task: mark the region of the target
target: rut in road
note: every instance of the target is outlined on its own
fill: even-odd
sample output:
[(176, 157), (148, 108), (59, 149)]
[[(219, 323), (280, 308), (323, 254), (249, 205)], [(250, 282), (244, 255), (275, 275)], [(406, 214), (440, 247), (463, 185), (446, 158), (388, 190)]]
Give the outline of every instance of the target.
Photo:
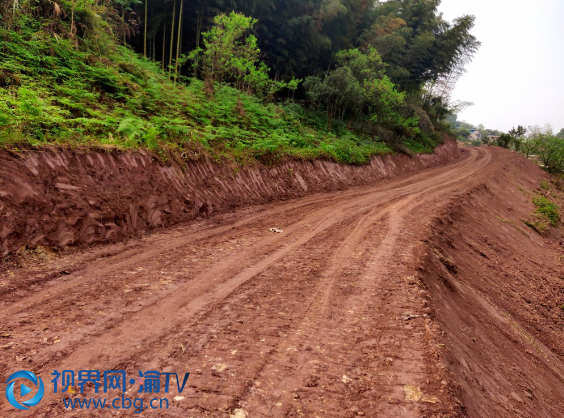
[[(11, 370), (14, 360), (31, 361), (26, 367), (46, 376), (56, 369), (124, 369), (133, 374), (140, 370), (192, 372), (184, 399), (172, 402), (168, 411), (151, 411), (158, 416), (228, 416), (238, 409), (253, 416), (419, 416), (449, 408), (442, 400), (441, 371), (433, 357), (431, 324), (418, 288), (412, 281), (415, 258), (427, 222), (449, 194), (466, 188), (471, 179), (487, 167), (491, 157), (488, 151), (471, 150), (466, 158), (449, 166), (428, 170), (378, 186), (314, 196), (296, 201), (242, 211), (222, 219), (223, 225), (183, 226), (124, 245), (115, 245), (45, 261), (33, 267), (35, 273), (26, 277), (26, 270), (11, 271), (8, 279), (22, 282), (18, 294), (1, 294), (2, 329), (14, 333), (9, 357), (1, 360), (3, 370)], [(49, 394), (32, 416), (47, 416), (63, 409), (60, 396)], [(267, 232), (272, 225), (285, 229), (281, 235)], [(137, 390), (130, 387), (130, 398)]]

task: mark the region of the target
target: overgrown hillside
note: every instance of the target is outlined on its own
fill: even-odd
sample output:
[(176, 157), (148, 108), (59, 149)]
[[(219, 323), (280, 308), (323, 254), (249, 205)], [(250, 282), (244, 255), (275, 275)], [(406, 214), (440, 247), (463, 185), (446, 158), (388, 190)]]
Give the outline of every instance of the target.
[[(397, 77), (398, 65), (383, 60), (390, 52), (381, 42), (368, 45), (352, 42), (350, 48), (335, 52), (329, 70), (324, 74), (301, 71), (307, 77), (279, 79), (279, 69), (268, 69), (262, 60), (269, 58), (260, 48), (261, 40), (255, 36), (269, 20), (248, 18), (226, 6), (208, 10), (218, 16), (201, 22), (196, 47), (188, 56), (181, 44), (191, 44), (181, 27), (186, 10), (174, 8), (171, 21), (177, 29), (163, 32), (161, 50), (157, 55), (154, 37), (149, 55), (144, 42), (145, 58), (126, 44), (138, 44), (141, 29), (162, 25), (166, 14), (151, 21), (133, 13), (135, 4), (115, 2), (101, 4), (73, 1), (32, 0), (27, 2), (0, 1), (0, 145), (12, 148), (35, 147), (47, 144), (122, 148), (145, 147), (162, 154), (172, 153), (194, 159), (205, 154), (220, 158), (229, 158), (241, 163), (257, 160), (270, 162), (287, 155), (299, 158), (327, 158), (346, 163), (360, 164), (369, 161), (371, 155), (393, 152), (430, 152), (449, 130), (443, 119), (454, 108), (441, 96), (432, 94), (429, 82), (436, 88), (443, 76), (458, 71), (460, 63), (472, 53), (468, 31), (472, 25), (465, 24), (464, 35), (457, 42), (443, 68), (429, 79), (420, 75), (402, 85)], [(436, 6), (420, 0), (430, 6), (420, 12), (427, 20), (436, 19)], [(410, 25), (402, 20), (392, 30), (406, 31)], [(437, 55), (435, 42), (427, 52)], [(381, 56), (375, 46), (388, 52)]]

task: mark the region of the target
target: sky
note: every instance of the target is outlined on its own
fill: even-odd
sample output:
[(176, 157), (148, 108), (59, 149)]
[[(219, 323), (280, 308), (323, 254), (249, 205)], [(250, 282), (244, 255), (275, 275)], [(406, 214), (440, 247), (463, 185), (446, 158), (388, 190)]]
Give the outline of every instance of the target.
[(551, 124), (556, 133), (564, 127), (564, 0), (443, 0), (439, 9), (449, 21), (466, 14), (475, 15), (476, 24), (472, 32), (482, 44), (471, 64), (466, 66), (467, 73), (460, 79), (453, 94), (453, 99), (471, 102), (475, 104), (461, 112), (457, 118), (475, 125), (482, 124), (487, 128), (507, 131), (516, 125), (530, 126)]

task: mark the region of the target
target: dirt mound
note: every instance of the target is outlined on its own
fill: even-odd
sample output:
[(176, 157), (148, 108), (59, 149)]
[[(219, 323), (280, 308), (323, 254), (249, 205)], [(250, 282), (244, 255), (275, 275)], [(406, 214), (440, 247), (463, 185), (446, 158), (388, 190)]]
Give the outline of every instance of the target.
[(162, 227), (243, 206), (287, 199), (317, 192), (342, 189), (355, 185), (368, 184), (422, 168), (438, 165), (458, 157), (458, 148), (455, 142), (448, 141), (430, 155), (419, 155), (412, 159), (406, 156), (375, 157), (370, 165), (358, 167), (346, 166), (326, 161), (289, 161), (275, 167), (254, 167), (236, 171), (231, 167), (208, 161), (194, 162), (181, 166), (166, 166), (145, 152), (98, 152), (49, 150), (14, 155), (4, 151), (0, 152), (0, 255), (4, 256), (26, 246), (58, 247), (99, 242), (113, 242), (137, 232)]
[(563, 333), (564, 321), (564, 271), (561, 229), (554, 229), (542, 237), (523, 223), (533, 211), (532, 196), (546, 175), (531, 162), (514, 153), (493, 148), (502, 167), (490, 166), (480, 182), (469, 191), (453, 199), (433, 224), (433, 232), (420, 273), (430, 295), (435, 316), (444, 331), (442, 351), (448, 368), (459, 385), (460, 403), (467, 417), (564, 417), (564, 364), (562, 360), (564, 353)]

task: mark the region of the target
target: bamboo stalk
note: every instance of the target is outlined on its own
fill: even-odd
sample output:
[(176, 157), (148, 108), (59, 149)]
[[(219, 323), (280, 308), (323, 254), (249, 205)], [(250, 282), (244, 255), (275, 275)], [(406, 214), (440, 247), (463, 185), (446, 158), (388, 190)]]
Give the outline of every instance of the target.
[(144, 56), (146, 59), (147, 55), (147, 26), (148, 4), (148, 0), (145, 0), (145, 7), (144, 26)]
[[(197, 12), (198, 16), (196, 38), (196, 48), (200, 48), (201, 28), (203, 16), (203, 13)], [(198, 75), (199, 57), (200, 56), (196, 56), (195, 61), (194, 70), (194, 74), (193, 75), (196, 79)]]
[(75, 0), (72, 1), (71, 12), (71, 35), (74, 35), (74, 18), (75, 4)]
[(163, 22), (163, 35), (162, 54), (162, 60), (161, 64), (163, 72), (165, 69), (165, 58), (166, 40), (166, 22)]
[(180, 47), (182, 23), (183, 1), (184, 0), (181, 0), (180, 5), (179, 17), (178, 30), (177, 44), (176, 55), (175, 66), (174, 83), (176, 84), (178, 76), (178, 64), (180, 53)]
[(175, 22), (176, 4), (176, 0), (174, 0), (174, 5), (173, 10), (172, 21), (171, 38), (170, 42), (169, 61), (168, 65), (169, 69), (169, 79), (171, 76), (172, 62), (173, 50), (174, 40)]

